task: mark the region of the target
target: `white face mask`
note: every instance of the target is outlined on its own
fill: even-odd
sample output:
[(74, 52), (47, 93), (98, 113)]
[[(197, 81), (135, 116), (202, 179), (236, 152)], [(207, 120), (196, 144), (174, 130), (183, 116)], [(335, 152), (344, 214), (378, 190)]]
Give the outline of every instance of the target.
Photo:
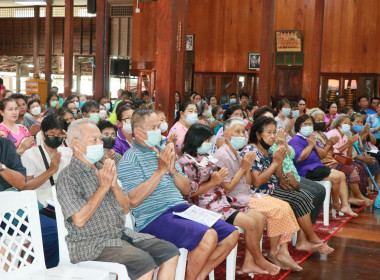
[(132, 129), (131, 122), (123, 122), (123, 129), (126, 133), (131, 134), (132, 134)]
[(101, 118), (106, 118), (107, 116), (107, 111), (105, 110), (101, 110), (100, 109), (99, 114)]
[(160, 124), (160, 127), (161, 133), (165, 133), (168, 129), (168, 123), (166, 122), (164, 122)]
[(41, 107), (39, 106), (37, 107), (35, 107), (31, 109), (31, 114), (36, 116), (41, 114)]

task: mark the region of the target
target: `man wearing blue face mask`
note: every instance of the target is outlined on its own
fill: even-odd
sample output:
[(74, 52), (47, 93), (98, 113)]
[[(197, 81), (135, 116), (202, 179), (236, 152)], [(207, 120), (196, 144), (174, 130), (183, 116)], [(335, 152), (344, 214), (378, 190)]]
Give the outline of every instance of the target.
[[(231, 226), (219, 220), (212, 228), (190, 220), (178, 218), (172, 212), (182, 212), (189, 208), (189, 203), (182, 197), (189, 195), (191, 189), (189, 179), (185, 176), (180, 167), (176, 162), (176, 156), (173, 143), (168, 144), (162, 151), (159, 146), (161, 137), (159, 116), (150, 108), (139, 108), (132, 114), (132, 127), (135, 138), (134, 144), (124, 155), (117, 168), (118, 178), (122, 183), (124, 191), (131, 198), (132, 212), (136, 218), (136, 229), (141, 232), (151, 234), (159, 238), (173, 243), (179, 248), (185, 248), (189, 251), (186, 275), (188, 279), (204, 279), (212, 269), (220, 263), (236, 243), (234, 239), (237, 235), (233, 226), (231, 235)], [(210, 148), (205, 145), (199, 152), (204, 152)], [(188, 106), (196, 106), (191, 102)], [(180, 108), (180, 110), (186, 111), (186, 108)]]
[(286, 133), (286, 141), (288, 142), (294, 135), (294, 127), (295, 119), (291, 119), (287, 118), (291, 115), (291, 105), (289, 100), (287, 99), (280, 99), (278, 103), (277, 110), (278, 108), (279, 113), (275, 118), (275, 119), (277, 123), (277, 130), (281, 129), (285, 131)]
[(160, 274), (163, 273), (163, 279), (169, 279), (174, 280), (179, 251), (174, 245), (150, 235), (138, 233), (124, 227), (125, 215), (129, 212), (130, 202), (128, 196), (124, 194), (117, 179), (117, 175), (115, 162), (110, 159), (104, 160), (102, 169), (98, 170), (95, 165), (103, 156), (103, 147), (102, 134), (93, 120), (87, 119), (73, 121), (68, 130), (68, 142), (73, 150), (73, 157), (68, 167), (63, 170), (57, 181), (57, 197), (61, 205), (65, 221), (65, 226), (68, 231), (66, 238), (71, 262), (76, 263), (91, 260), (107, 262), (115, 262), (125, 265), (130, 279), (152, 279), (155, 267), (160, 267)]
[(229, 96), (229, 103), (225, 104), (222, 108), (224, 109), (222, 110), (227, 110), (230, 106), (234, 105), (239, 104), (238, 99), (238, 97), (236, 93), (231, 93)]
[(99, 105), (96, 101), (92, 100), (88, 100), (90, 101), (86, 101), (81, 110), (84, 118), (88, 118), (93, 120), (98, 123), (101, 117), (99, 113), (100, 109)]

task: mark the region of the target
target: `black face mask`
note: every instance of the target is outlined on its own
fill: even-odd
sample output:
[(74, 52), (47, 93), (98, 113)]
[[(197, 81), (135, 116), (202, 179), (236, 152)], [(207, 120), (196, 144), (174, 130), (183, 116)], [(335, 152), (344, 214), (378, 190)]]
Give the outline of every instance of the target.
[(63, 137), (55, 137), (47, 136), (45, 133), (45, 139), (44, 141), (46, 145), (50, 148), (55, 149), (62, 145), (62, 143), (64, 139)]
[(272, 146), (268, 144), (263, 140), (263, 139), (262, 137), (259, 141), (259, 142), (264, 149), (267, 150)]
[(103, 147), (107, 149), (112, 149), (115, 144), (116, 140), (116, 139), (112, 137), (108, 137), (106, 138), (104, 137), (102, 138), (103, 142)]
[(326, 122), (318, 122), (316, 123), (315, 124), (314, 129), (317, 131), (324, 131), (326, 127)]

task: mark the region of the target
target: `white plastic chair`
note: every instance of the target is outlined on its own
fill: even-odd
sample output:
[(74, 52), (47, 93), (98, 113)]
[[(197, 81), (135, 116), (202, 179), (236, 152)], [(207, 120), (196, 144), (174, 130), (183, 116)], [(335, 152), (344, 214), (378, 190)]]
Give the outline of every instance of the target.
[(64, 219), (61, 206), (57, 199), (56, 188), (52, 186), (52, 192), (55, 206), (55, 210), (57, 225), (58, 233), (60, 262), (58, 263), (61, 265), (75, 266), (83, 268), (88, 268), (92, 269), (95, 268), (103, 270), (113, 274), (117, 274), (119, 280), (130, 280), (125, 266), (121, 264), (117, 263), (106, 262), (94, 261), (87, 261), (81, 262), (77, 264), (73, 264), (71, 263), (67, 246), (65, 239), (66, 234), (67, 236), (67, 231), (64, 225)]
[[(176, 272), (175, 280), (184, 280), (185, 278), (186, 268), (187, 262), (188, 250), (184, 248), (180, 248), (179, 250), (180, 252), (180, 256), (178, 260)], [(135, 230), (135, 221), (133, 216), (130, 211), (125, 217), (125, 227), (131, 229), (131, 230)], [(154, 275), (154, 279), (158, 279), (157, 278), (158, 269), (157, 268)]]
[(91, 279), (108, 280), (109, 274), (105, 271), (80, 268), (74, 268), (66, 266), (60, 266), (50, 269), (46, 269), (45, 264), (39, 214), (38, 209), (36, 191), (23, 191), (21, 192), (0, 192), (0, 222), (3, 226), (0, 229), (0, 248), (2, 253), (0, 253), (0, 279), (5, 280), (29, 280), (34, 279), (38, 280), (49, 279)]

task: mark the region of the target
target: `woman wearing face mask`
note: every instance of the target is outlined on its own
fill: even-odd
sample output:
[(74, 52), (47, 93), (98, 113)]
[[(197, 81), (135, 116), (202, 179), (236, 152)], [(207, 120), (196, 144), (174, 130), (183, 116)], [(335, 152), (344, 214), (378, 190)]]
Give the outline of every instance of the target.
[[(239, 105), (233, 105), (224, 111), (223, 116), (223, 122), (233, 117), (235, 117), (241, 119), (244, 123), (245, 127), (248, 123), (248, 121), (243, 119), (246, 117), (245, 116), (243, 108)], [(216, 135), (217, 140), (216, 141), (217, 148), (220, 148), (223, 144), (224, 143), (223, 128), (219, 129)], [(246, 138), (248, 141), (248, 132), (246, 132)]]
[[(244, 229), (247, 242), (248, 254), (246, 255), (252, 263), (252, 254), (257, 258), (257, 264), (251, 263), (245, 260), (247, 266), (251, 265), (256, 268), (258, 273), (271, 273), (273, 276), (279, 272), (279, 267), (271, 264), (264, 259), (259, 249), (258, 236), (262, 234), (262, 230), (264, 226), (264, 216), (244, 205), (237, 209), (233, 208), (228, 201), (227, 197), (222, 186), (223, 181), (227, 178), (228, 172), (228, 168), (223, 168), (219, 169), (214, 158), (208, 156), (210, 152), (212, 145), (210, 141), (213, 134), (211, 127), (201, 124), (195, 124), (189, 128), (185, 137), (182, 154), (178, 161), (191, 183), (191, 190), (188, 199), (190, 203), (217, 213), (223, 216), (221, 219), (231, 224), (240, 226)], [(249, 155), (253, 158), (255, 155)]]
[(214, 128), (214, 135), (216, 135), (219, 130), (219, 129), (223, 127), (223, 110), (221, 106), (217, 105), (216, 106), (212, 108), (212, 116), (213, 114), (214, 121), (216, 124), (216, 126)]
[(59, 101), (59, 97), (56, 93), (52, 92), (51, 92), (48, 96), (45, 103), (46, 108), (43, 113), (43, 114), (45, 117), (51, 114), (54, 114), (60, 108)]
[[(66, 136), (66, 132), (64, 129), (64, 124), (61, 119), (61, 118), (54, 114), (46, 117), (41, 124), (41, 128), (43, 143), (41, 146), (36, 146), (29, 149), (23, 154), (21, 158), (23, 165), (26, 169), (27, 179), (24, 190), (36, 190), (38, 199), (47, 208), (47, 200), (52, 200), (51, 188), (56, 182), (59, 174), (70, 162), (72, 155), (71, 149), (67, 147), (62, 147), (63, 140)], [(45, 209), (45, 212), (48, 216), (49, 211)]]
[(334, 101), (330, 103), (327, 106), (328, 113), (326, 113), (324, 118), (326, 123), (326, 131), (330, 130), (330, 127), (332, 123), (336, 118), (338, 115), (339, 117), (338, 111), (338, 107), (337, 102)]
[(28, 110), (31, 115), (32, 115), (33, 119), (36, 124), (41, 124), (42, 120), (44, 119), (41, 114), (41, 104), (39, 100), (34, 99), (29, 101), (27, 107), (28, 105)]
[[(167, 133), (168, 129), (168, 124), (166, 120), (166, 117), (163, 111), (155, 110), (155, 112), (158, 117), (160, 121), (160, 128), (161, 134), (163, 134)], [(161, 149), (164, 149), (167, 144), (172, 143), (175, 145), (175, 144), (177, 140), (177, 135), (175, 134), (171, 134), (170, 137), (166, 137), (163, 135), (161, 136), (161, 140), (160, 145)]]
[(280, 99), (278, 103), (277, 108), (279, 112), (277, 116), (276, 115), (275, 120), (277, 123), (277, 129), (281, 129), (285, 131), (286, 133), (286, 139), (287, 143), (294, 135), (293, 132), (294, 122), (295, 124), (295, 119), (291, 119), (287, 118), (291, 115), (291, 108), (290, 101), (286, 99)]
[(117, 132), (117, 136), (115, 144), (113, 147), (113, 150), (118, 153), (122, 155), (124, 155), (125, 152), (130, 149), (130, 148), (133, 144), (133, 138), (131, 122), (132, 115), (134, 111), (131, 106), (125, 105), (123, 106), (118, 107), (116, 111), (117, 121), (116, 125), (118, 129)]
[[(248, 151), (254, 151), (258, 155), (250, 170), (251, 179), (253, 184), (252, 191), (261, 195), (268, 195), (284, 201), (288, 203), (292, 209), (300, 228), (298, 236), (297, 245), (298, 249), (311, 252), (317, 251), (323, 254), (329, 254), (334, 250), (322, 242), (315, 233), (312, 226), (311, 213), (314, 207), (312, 203), (314, 196), (309, 191), (298, 188), (297, 184), (291, 176), (292, 172), (288, 166), (284, 166), (285, 158), (288, 153), (285, 143), (285, 135), (283, 131), (277, 131), (276, 126), (277, 125), (273, 118), (265, 117), (260, 117), (255, 120), (250, 132), (250, 140), (249, 144), (240, 155), (244, 156)], [(271, 148), (277, 141), (278, 146), (274, 152)], [(287, 184), (280, 183), (283, 179)], [(281, 141), (279, 141), (281, 135)]]
[(116, 127), (113, 125), (108, 121), (101, 120), (97, 125), (101, 133), (103, 142), (104, 154), (103, 158), (98, 162), (95, 163), (95, 165), (98, 169), (102, 168), (105, 160), (109, 158), (110, 159), (114, 160), (116, 165), (117, 165), (122, 158), (122, 155), (116, 152), (113, 148), (115, 144), (117, 131)]
[[(235, 118), (231, 118), (224, 123), (224, 135), (226, 140), (222, 147), (218, 149), (214, 156), (219, 161), (215, 164), (220, 168), (228, 168), (229, 173), (226, 179), (222, 184), (228, 198), (232, 207), (236, 209), (247, 206), (263, 214), (267, 219), (267, 231), (270, 238), (270, 252), (268, 256), (270, 260), (281, 266), (286, 267), (290, 266), (297, 271), (301, 269), (289, 255), (288, 248), (288, 242), (290, 241), (292, 233), (297, 232), (299, 227), (293, 212), (288, 203), (274, 197), (261, 195), (258, 198), (250, 188), (252, 183), (251, 179), (250, 170), (256, 159), (256, 154), (252, 151), (245, 154), (242, 158), (238, 152), (245, 146), (245, 129), (242, 121)], [(318, 245), (307, 243), (310, 248), (319, 247)], [(243, 265), (243, 273), (244, 271), (244, 263)], [(280, 251), (277, 247), (280, 246)]]
[(171, 128), (168, 135), (169, 138), (172, 134), (176, 134), (177, 138), (175, 145), (174, 144), (176, 154), (179, 156), (181, 153), (182, 148), (184, 139), (186, 134), (188, 130), (193, 124), (198, 123), (198, 113), (196, 105), (190, 101), (186, 101), (179, 104), (179, 110), (175, 120), (175, 124)]
[(325, 150), (316, 142), (316, 138), (313, 134), (314, 130), (314, 121), (310, 115), (303, 115), (297, 119), (295, 125), (295, 130), (297, 134), (288, 142), (295, 149), (295, 156), (293, 160), (294, 163), (300, 176), (302, 176), (314, 181), (332, 181), (332, 192), (333, 208), (346, 214), (352, 216), (358, 216), (352, 210), (348, 204), (348, 199), (346, 177), (344, 173), (334, 169), (325, 166), (321, 161), (325, 156), (326, 154)]
[[(352, 136), (351, 129), (351, 122), (349, 116), (341, 114), (335, 120), (331, 125), (331, 130), (326, 133), (327, 139), (335, 136), (339, 138), (337, 142), (333, 147), (333, 153), (340, 153), (348, 157), (355, 158), (357, 153), (353, 145), (359, 138), (358, 133)], [(373, 201), (363, 196), (367, 192), (368, 178), (364, 164), (361, 162), (353, 161), (351, 164), (351, 168), (355, 168), (356, 172), (352, 172), (347, 180), (349, 180), (350, 186), (350, 195), (349, 202), (356, 205), (369, 205), (373, 203)], [(338, 162), (330, 166), (333, 168), (344, 170), (346, 166), (343, 166)]]
[(198, 116), (199, 120), (203, 120), (205, 125), (206, 124), (208, 125), (213, 122), (214, 119), (213, 118), (210, 106), (208, 105), (206, 101), (201, 100), (196, 104), (197, 106)]

